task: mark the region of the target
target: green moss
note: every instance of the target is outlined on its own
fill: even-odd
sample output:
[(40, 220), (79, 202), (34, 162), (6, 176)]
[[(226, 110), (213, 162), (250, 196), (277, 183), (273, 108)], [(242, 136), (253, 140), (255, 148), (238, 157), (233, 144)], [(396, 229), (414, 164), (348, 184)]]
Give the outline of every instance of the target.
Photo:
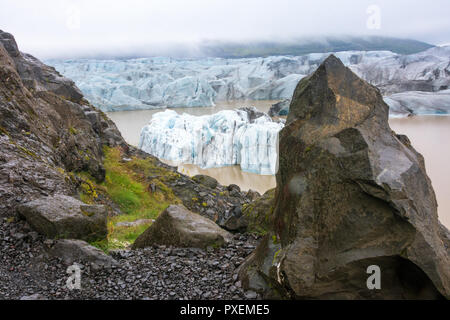
[[(101, 194), (118, 205), (123, 214), (108, 218), (108, 240), (92, 244), (105, 251), (112, 249), (129, 247), (137, 237), (149, 227), (150, 223), (131, 227), (122, 226), (117, 228), (117, 222), (132, 222), (141, 219), (154, 219), (166, 208), (171, 204), (182, 203), (163, 181), (172, 176), (172, 171), (157, 166), (155, 160), (151, 158), (146, 159), (134, 158), (126, 162), (122, 161), (123, 156), (120, 148), (104, 147), (103, 151), (105, 156), (104, 165), (106, 173), (104, 182), (95, 185), (87, 173), (78, 174), (83, 180), (80, 197), (84, 202), (91, 203), (96, 201), (92, 193)], [(156, 191), (152, 193), (150, 185), (156, 186)], [(159, 176), (148, 180), (148, 176)]]
[(281, 248), (275, 252), (272, 262), (272, 265), (275, 265), (277, 260), (277, 258), (280, 252), (281, 252)]
[(109, 249), (109, 244), (108, 239), (105, 239), (103, 240), (92, 242), (90, 242), (90, 246), (91, 245), (95, 247), (96, 247), (106, 253), (108, 253)]
[(169, 170), (163, 167), (157, 166), (157, 160), (153, 158), (149, 157), (144, 159), (140, 158), (133, 157), (131, 160), (122, 165), (126, 168), (138, 174), (145, 176), (159, 177), (163, 183), (172, 181), (180, 178), (180, 176), (177, 172)]
[(83, 176), (80, 188), (80, 199), (84, 202), (90, 204), (94, 203), (98, 196), (96, 189), (95, 183), (92, 181), (88, 174), (85, 173)]
[(108, 245), (109, 249), (123, 249), (127, 247), (133, 243), (139, 235), (141, 235), (151, 224), (147, 224), (131, 227), (114, 227), (113, 232), (108, 239)]
[(37, 154), (30, 150), (22, 146), (21, 146), (14, 142), (10, 142), (11, 144), (16, 146), (23, 154), (30, 156), (35, 159), (40, 160), (42, 159), (37, 155)]
[(89, 217), (93, 216), (95, 213), (93, 212), (89, 212), (82, 209), (81, 210), (82, 214)]
[(247, 219), (248, 223), (247, 230), (248, 232), (255, 233), (261, 235), (265, 235), (270, 230), (272, 223), (274, 208), (274, 203), (275, 189), (270, 189), (272, 190), (267, 191), (264, 195), (251, 203), (243, 205), (242, 210), (243, 214)]
[(9, 134), (7, 130), (0, 126), (0, 135), (5, 135), (9, 136)]
[(70, 134), (75, 135), (79, 134), (78, 133), (78, 132), (74, 127), (70, 127), (69, 130)]
[(272, 235), (272, 240), (273, 244), (278, 244), (278, 240), (276, 236), (277, 235)]

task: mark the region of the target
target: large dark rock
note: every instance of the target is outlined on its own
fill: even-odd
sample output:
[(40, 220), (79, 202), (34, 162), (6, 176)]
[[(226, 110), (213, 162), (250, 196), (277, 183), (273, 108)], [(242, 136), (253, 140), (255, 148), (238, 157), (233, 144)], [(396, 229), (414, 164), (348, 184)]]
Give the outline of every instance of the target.
[(39, 198), (21, 205), (17, 208), (19, 215), (26, 219), (26, 220), (33, 229), (49, 238), (81, 239), (89, 241), (101, 240), (106, 238), (107, 234), (107, 212), (105, 207), (101, 205), (87, 205), (78, 200), (68, 196), (57, 194), (57, 195)]
[(89, 263), (96, 268), (102, 267), (109, 268), (119, 265), (117, 261), (99, 249), (82, 240), (66, 239), (60, 239), (55, 242), (47, 251), (50, 256), (61, 258), (66, 265), (71, 265), (75, 263), (81, 264), (82, 263)]
[(53, 68), (44, 64), (37, 59), (20, 51), (12, 35), (0, 30), (0, 215), (13, 213), (17, 205), (40, 197), (57, 193), (75, 195), (80, 184), (69, 174), (72, 172), (85, 171), (100, 181), (104, 179), (105, 171), (103, 167), (102, 148), (106, 145), (128, 147), (113, 122), (83, 98), (80, 91), (71, 80), (64, 77)]
[(81, 91), (76, 87), (73, 81), (60, 75), (54, 68), (46, 65), (31, 55), (20, 52), (14, 38), (11, 34), (0, 30), (0, 42), (14, 61), (18, 72), (22, 80), (26, 86), (36, 92), (43, 91), (49, 91), (77, 103), (81, 103), (83, 98)]
[[(450, 261), (448, 245), (448, 230), (439, 224), (435, 194), (425, 170), (424, 159), (411, 145), (407, 137), (397, 135), (390, 128), (388, 122), (388, 106), (384, 103), (379, 90), (357, 77), (334, 56), (330, 56), (312, 75), (300, 81), (294, 93), (286, 126), (280, 133), (280, 156), (274, 215), (273, 234), (269, 235), (240, 271), (240, 276), (245, 286), (273, 296), (274, 290), (283, 297), (323, 299), (406, 299), (450, 297)], [(368, 277), (367, 268), (372, 265), (381, 267), (381, 289), (369, 290), (366, 283)], [(279, 249), (268, 244), (281, 244)]]
[(191, 212), (182, 206), (176, 205), (171, 205), (159, 215), (155, 222), (142, 234), (136, 239), (133, 245), (133, 249), (146, 247), (156, 245), (169, 245), (177, 247), (192, 247), (205, 248), (209, 246), (221, 246), (231, 241), (232, 235), (219, 227), (219, 226), (209, 219)]

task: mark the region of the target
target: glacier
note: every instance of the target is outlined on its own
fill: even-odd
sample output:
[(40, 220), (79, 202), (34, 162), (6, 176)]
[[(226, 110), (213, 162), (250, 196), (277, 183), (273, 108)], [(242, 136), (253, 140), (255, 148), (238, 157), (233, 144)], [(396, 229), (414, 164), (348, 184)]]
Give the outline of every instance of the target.
[[(333, 53), (347, 66), (359, 76), (379, 88), (395, 114), (412, 114), (424, 107), (420, 98), (410, 100), (409, 96), (417, 96), (417, 92), (428, 92), (423, 96), (432, 97), (436, 93), (450, 88), (450, 46), (435, 47), (416, 54), (402, 55), (386, 51), (350, 51), (308, 54), (301, 56), (277, 56), (235, 59), (215, 58), (178, 59), (167, 57), (156, 57), (132, 59), (102, 60), (93, 59), (53, 60), (45, 61), (65, 76), (73, 79), (89, 101), (104, 111), (151, 109), (170, 107), (201, 107), (214, 106), (216, 102), (236, 100), (279, 100), (290, 99), (299, 80), (313, 72), (328, 55)], [(436, 99), (446, 104), (450, 104), (445, 95), (440, 95)]]
[(167, 110), (154, 114), (148, 125), (142, 128), (138, 148), (161, 159), (170, 160), (176, 163), (194, 164), (202, 168), (209, 168), (236, 165), (240, 165), (242, 171), (266, 175), (274, 175), (278, 168), (278, 132), (284, 127), (284, 120), (274, 120), (266, 114), (253, 107), (231, 110), (224, 110), (211, 115), (195, 116), (186, 113), (180, 114), (173, 110)]
[(442, 90), (437, 92), (410, 91), (393, 94), (388, 97), (384, 97), (385, 102), (390, 106), (390, 110), (391, 116), (412, 115), (445, 115), (450, 114), (450, 90)]

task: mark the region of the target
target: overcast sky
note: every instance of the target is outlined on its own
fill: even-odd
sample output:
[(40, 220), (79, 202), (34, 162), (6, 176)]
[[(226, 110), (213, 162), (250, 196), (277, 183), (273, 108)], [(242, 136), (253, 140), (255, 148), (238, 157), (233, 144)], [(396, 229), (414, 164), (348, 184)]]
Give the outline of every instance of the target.
[(0, 0), (0, 29), (13, 33), (22, 51), (30, 53), (40, 58), (67, 57), (83, 55), (119, 53), (177, 43), (194, 43), (204, 40), (272, 40), (289, 39), (295, 37), (311, 37), (333, 35), (374, 35), (403, 37), (420, 40), (434, 44), (450, 43), (450, 0), (389, 0), (384, 1), (348, 0), (187, 0), (129, 0), (123, 1), (101, 0), (81, 0), (77, 1), (45, 0), (34, 1), (16, 0)]

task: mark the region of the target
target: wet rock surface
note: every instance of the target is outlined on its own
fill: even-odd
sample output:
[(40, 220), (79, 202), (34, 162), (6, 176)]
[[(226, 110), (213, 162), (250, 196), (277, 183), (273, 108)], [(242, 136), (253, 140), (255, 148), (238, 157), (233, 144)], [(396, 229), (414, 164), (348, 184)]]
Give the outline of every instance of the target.
[[(280, 165), (278, 173), (272, 233), (268, 235), (242, 269), (241, 278), (246, 287), (270, 295), (275, 293), (285, 297), (319, 299), (432, 299), (450, 297), (450, 253), (445, 244), (447, 231), (438, 221), (436, 200), (432, 186), (425, 170), (424, 159), (411, 145), (407, 137), (395, 134), (388, 125), (388, 109), (378, 89), (361, 80), (335, 57), (331, 56), (311, 75), (299, 82), (294, 94), (286, 126), (280, 133)], [(380, 266), (382, 285), (380, 290), (369, 290), (367, 286), (367, 268), (372, 265)], [(279, 250), (272, 245), (280, 244)]]

